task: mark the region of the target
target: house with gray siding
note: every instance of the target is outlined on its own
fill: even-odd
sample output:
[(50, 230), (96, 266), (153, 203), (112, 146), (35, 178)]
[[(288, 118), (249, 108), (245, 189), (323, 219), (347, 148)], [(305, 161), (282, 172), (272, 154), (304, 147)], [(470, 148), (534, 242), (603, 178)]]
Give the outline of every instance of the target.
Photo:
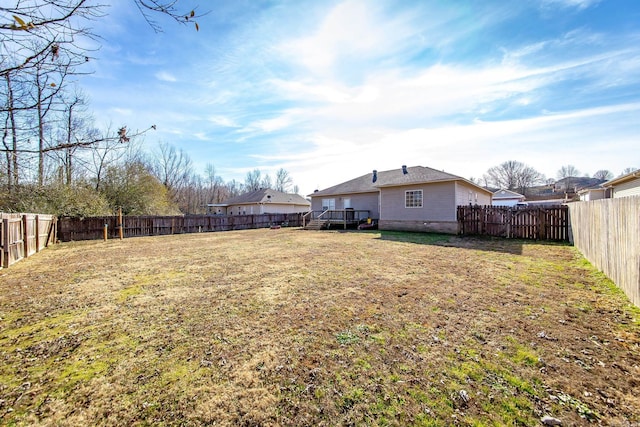
[(219, 215), (250, 215), (288, 213), (301, 213), (309, 211), (311, 205), (309, 201), (297, 194), (286, 193), (270, 189), (262, 189), (248, 192), (226, 200), (222, 203), (208, 205), (208, 212)]
[(368, 217), (377, 224), (379, 229), (457, 233), (457, 206), (469, 204), (491, 205), (492, 192), (464, 178), (431, 168), (420, 166), (404, 167), (386, 171), (376, 171), (311, 194), (311, 208), (314, 212), (345, 211), (366, 212)]

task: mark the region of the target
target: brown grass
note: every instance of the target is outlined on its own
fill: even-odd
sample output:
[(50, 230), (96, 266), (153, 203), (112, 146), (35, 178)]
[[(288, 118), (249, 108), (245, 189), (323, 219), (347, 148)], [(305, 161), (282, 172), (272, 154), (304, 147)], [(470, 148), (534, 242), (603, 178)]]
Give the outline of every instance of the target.
[(606, 425), (640, 424), (640, 332), (639, 311), (570, 246), (404, 233), (373, 232), (351, 233), (261, 229), (257, 230), (131, 239), (122, 241), (66, 243), (47, 250), (0, 273), (0, 421), (5, 425), (486, 425), (536, 425), (544, 414), (560, 418), (565, 426), (599, 422)]

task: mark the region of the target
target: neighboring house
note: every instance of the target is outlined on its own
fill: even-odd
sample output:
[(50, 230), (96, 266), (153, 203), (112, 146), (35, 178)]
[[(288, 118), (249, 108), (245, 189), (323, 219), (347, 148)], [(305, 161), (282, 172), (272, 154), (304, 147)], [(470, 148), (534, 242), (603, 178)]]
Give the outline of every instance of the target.
[(493, 192), (492, 203), (493, 206), (505, 206), (512, 207), (516, 205), (525, 201), (525, 196), (516, 192), (511, 191), (506, 189), (501, 189)]
[(577, 194), (580, 201), (590, 201), (603, 199), (607, 198), (607, 189), (602, 187), (594, 187), (590, 188), (586, 188), (579, 190)]
[(461, 177), (431, 168), (419, 166), (411, 167), (404, 166), (400, 169), (385, 171), (377, 171), (310, 194), (313, 212), (352, 210), (357, 212), (366, 211), (371, 219), (378, 224), (378, 229), (389, 230), (427, 231), (457, 233), (457, 206), (470, 204), (491, 205), (492, 192), (481, 187)]
[(227, 200), (224, 203), (208, 205), (209, 212), (220, 215), (248, 215), (272, 213), (296, 213), (309, 212), (311, 203), (300, 195), (281, 192), (270, 189), (261, 189), (254, 191), (245, 193)]
[(610, 198), (616, 198), (640, 195), (640, 169), (613, 179), (602, 184), (603, 188), (609, 189), (611, 193)]

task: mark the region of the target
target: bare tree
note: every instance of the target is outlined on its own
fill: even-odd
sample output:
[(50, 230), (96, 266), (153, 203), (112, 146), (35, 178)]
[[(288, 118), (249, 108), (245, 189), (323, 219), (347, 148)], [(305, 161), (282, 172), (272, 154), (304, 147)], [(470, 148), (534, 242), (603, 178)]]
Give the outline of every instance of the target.
[(54, 0), (27, 0), (14, 2), (12, 6), (0, 6), (0, 15), (14, 18), (10, 21), (0, 24), (0, 44), (3, 52), (8, 52), (10, 59), (3, 58), (0, 75), (4, 75), (22, 70), (29, 70), (43, 65), (48, 62), (54, 62), (64, 57), (73, 58), (73, 62), (86, 62), (88, 58), (86, 48), (80, 46), (78, 42), (85, 37), (96, 38), (84, 24), (103, 15), (105, 5), (98, 5), (87, 0), (64, 1)]
[(599, 179), (602, 180), (607, 181), (613, 178), (613, 173), (608, 170), (599, 170), (594, 173), (593, 178)]
[(166, 143), (161, 143), (158, 151), (155, 156), (152, 169), (153, 173), (158, 179), (167, 189), (170, 195), (175, 199), (180, 189), (188, 183), (189, 178), (192, 174), (192, 162), (189, 156), (182, 149), (177, 150), (172, 146)]
[[(105, 16), (106, 5), (86, 0), (23, 0), (0, 6), (0, 16), (10, 17), (14, 19), (0, 23), (0, 47), (2, 52), (10, 52), (12, 61), (1, 61), (0, 76), (22, 69), (31, 68), (51, 58), (55, 60), (65, 52), (86, 61), (90, 59), (87, 50), (78, 43), (80, 39), (87, 37), (94, 39), (99, 38), (85, 25), (89, 22)], [(193, 22), (197, 31), (198, 27), (196, 20), (200, 15), (193, 9), (184, 11), (177, 8), (178, 0), (131, 0), (154, 31), (159, 32), (163, 28), (153, 20), (153, 16), (167, 16), (182, 24)], [(38, 49), (32, 50), (34, 40), (38, 42)]]
[[(64, 144), (67, 148), (54, 152), (58, 157), (63, 166), (64, 181), (66, 185), (71, 186), (76, 169), (74, 161), (76, 153), (82, 146), (75, 144), (82, 141), (100, 140), (101, 138), (100, 131), (93, 126), (93, 118), (88, 112), (88, 106), (84, 95), (77, 87), (73, 94), (64, 100), (65, 105), (62, 114), (62, 121), (58, 138), (58, 141)], [(93, 153), (96, 146), (88, 147)]]
[(266, 174), (262, 179), (260, 184), (260, 188), (268, 189), (273, 188), (273, 184), (270, 175)]
[(226, 197), (224, 198), (231, 198), (236, 196), (240, 194), (244, 191), (247, 191), (242, 184), (234, 179), (230, 180), (232, 181), (227, 182), (225, 186), (226, 188)]
[(562, 179), (572, 177), (577, 177), (579, 176), (579, 172), (575, 166), (571, 165), (565, 165), (567, 166), (563, 166), (558, 170), (557, 175), (557, 179)]
[(564, 183), (564, 187), (565, 191), (571, 189), (573, 185), (573, 179), (571, 179), (579, 176), (579, 172), (575, 166), (571, 165), (562, 166), (558, 171), (557, 176), (558, 180), (562, 180)]
[(97, 143), (91, 146), (87, 157), (83, 162), (84, 167), (89, 173), (94, 184), (94, 190), (100, 191), (102, 182), (106, 169), (124, 159), (127, 155), (140, 161), (138, 153), (141, 151), (139, 144), (132, 142), (128, 144), (123, 144), (115, 139), (108, 138), (108, 135), (112, 134), (111, 126), (109, 126)]
[(196, 19), (202, 16), (202, 14), (196, 14), (195, 8), (187, 12), (177, 9), (176, 5), (179, 0), (166, 0), (162, 1), (158, 0), (134, 0), (134, 2), (147, 22), (154, 31), (161, 32), (162, 28), (153, 18), (150, 12), (154, 12), (168, 16), (177, 22), (183, 24), (193, 22), (197, 32), (200, 29)]
[(222, 189), (224, 185), (224, 181), (221, 177), (217, 175), (215, 167), (212, 163), (208, 163), (205, 168), (205, 177), (207, 189), (207, 194), (206, 198), (208, 203), (222, 203)]
[(276, 174), (275, 191), (287, 192), (289, 191), (293, 183), (292, 179), (288, 172), (285, 169), (281, 168), (277, 170)]
[(261, 171), (259, 169), (255, 169), (252, 171), (248, 172), (245, 178), (244, 190), (248, 192), (259, 190), (263, 184)]
[(623, 170), (621, 175), (624, 175), (629, 174), (638, 170), (640, 170), (636, 167), (628, 167)]
[(514, 160), (510, 160), (489, 169), (484, 179), (494, 186), (501, 188), (520, 191), (524, 195), (526, 190), (536, 184), (544, 180), (544, 176), (533, 168), (523, 163)]
[[(33, 154), (37, 154), (37, 183), (43, 185), (45, 154), (50, 151), (63, 150), (68, 154), (73, 150), (72, 146), (89, 146), (91, 141), (67, 141), (53, 147), (46, 137), (57, 134), (50, 131), (54, 121), (58, 100), (65, 88), (69, 76), (80, 74), (82, 66), (91, 59), (93, 52), (84, 41), (100, 39), (88, 26), (90, 22), (104, 16), (106, 5), (88, 0), (19, 0), (0, 5), (0, 15), (10, 18), (0, 23), (0, 75), (5, 83), (0, 90), (0, 99), (6, 99), (0, 106), (4, 128), (2, 141), (6, 159), (6, 175), (8, 189), (18, 183), (22, 174), (20, 162), (31, 167)], [(164, 15), (182, 23), (193, 22), (197, 16), (193, 8), (184, 13), (176, 9), (177, 0), (131, 0), (154, 30), (161, 29), (150, 17)], [(126, 128), (121, 126), (119, 137), (120, 142), (128, 142), (132, 135), (126, 135)], [(30, 145), (31, 138), (37, 140), (37, 150)]]

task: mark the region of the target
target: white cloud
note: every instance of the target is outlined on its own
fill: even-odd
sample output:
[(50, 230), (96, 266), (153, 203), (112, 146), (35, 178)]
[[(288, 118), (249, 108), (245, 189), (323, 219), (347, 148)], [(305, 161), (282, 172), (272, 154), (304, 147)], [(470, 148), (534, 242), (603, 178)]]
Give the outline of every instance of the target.
[(177, 78), (170, 73), (165, 71), (160, 71), (155, 74), (156, 79), (167, 82), (176, 82)]
[(125, 108), (121, 108), (116, 107), (112, 108), (111, 107), (110, 111), (117, 115), (122, 116), (132, 116), (133, 114), (133, 110)]
[(547, 7), (552, 6), (567, 8), (576, 8), (580, 10), (585, 9), (598, 4), (602, 0), (542, 0), (542, 5)]
[[(399, 14), (392, 18), (376, 7), (376, 3), (360, 0), (349, 0), (337, 5), (327, 13), (318, 26), (315, 32), (308, 36), (286, 41), (279, 45), (276, 50), (285, 57), (304, 66), (314, 74), (327, 74), (340, 60), (352, 60), (356, 58), (367, 58), (384, 56), (391, 52), (406, 48), (407, 43), (410, 42), (409, 35), (414, 31), (408, 23), (410, 17)], [(420, 42), (417, 38), (414, 43)]]
[(239, 127), (239, 125), (235, 123), (235, 121), (229, 117), (225, 116), (212, 116), (207, 119), (216, 126), (235, 128), (235, 127)]
[[(528, 164), (550, 177), (564, 164), (575, 163), (585, 170), (595, 171), (602, 168), (623, 169), (618, 152), (633, 153), (638, 140), (628, 135), (628, 129), (616, 130), (617, 124), (622, 124), (640, 113), (640, 102), (616, 106), (591, 108), (561, 113), (553, 113), (526, 119), (494, 121), (481, 121), (460, 125), (445, 125), (434, 128), (389, 129), (364, 143), (319, 133), (308, 140), (304, 145), (310, 147), (308, 151), (274, 153), (258, 158), (277, 164), (289, 171), (305, 193), (331, 186), (366, 173), (373, 169), (382, 170), (399, 168), (402, 164), (434, 167), (464, 177), (480, 177), (489, 168), (510, 159), (518, 160)], [(610, 122), (612, 128), (602, 128), (602, 121)], [(635, 126), (640, 132), (640, 123)]]

